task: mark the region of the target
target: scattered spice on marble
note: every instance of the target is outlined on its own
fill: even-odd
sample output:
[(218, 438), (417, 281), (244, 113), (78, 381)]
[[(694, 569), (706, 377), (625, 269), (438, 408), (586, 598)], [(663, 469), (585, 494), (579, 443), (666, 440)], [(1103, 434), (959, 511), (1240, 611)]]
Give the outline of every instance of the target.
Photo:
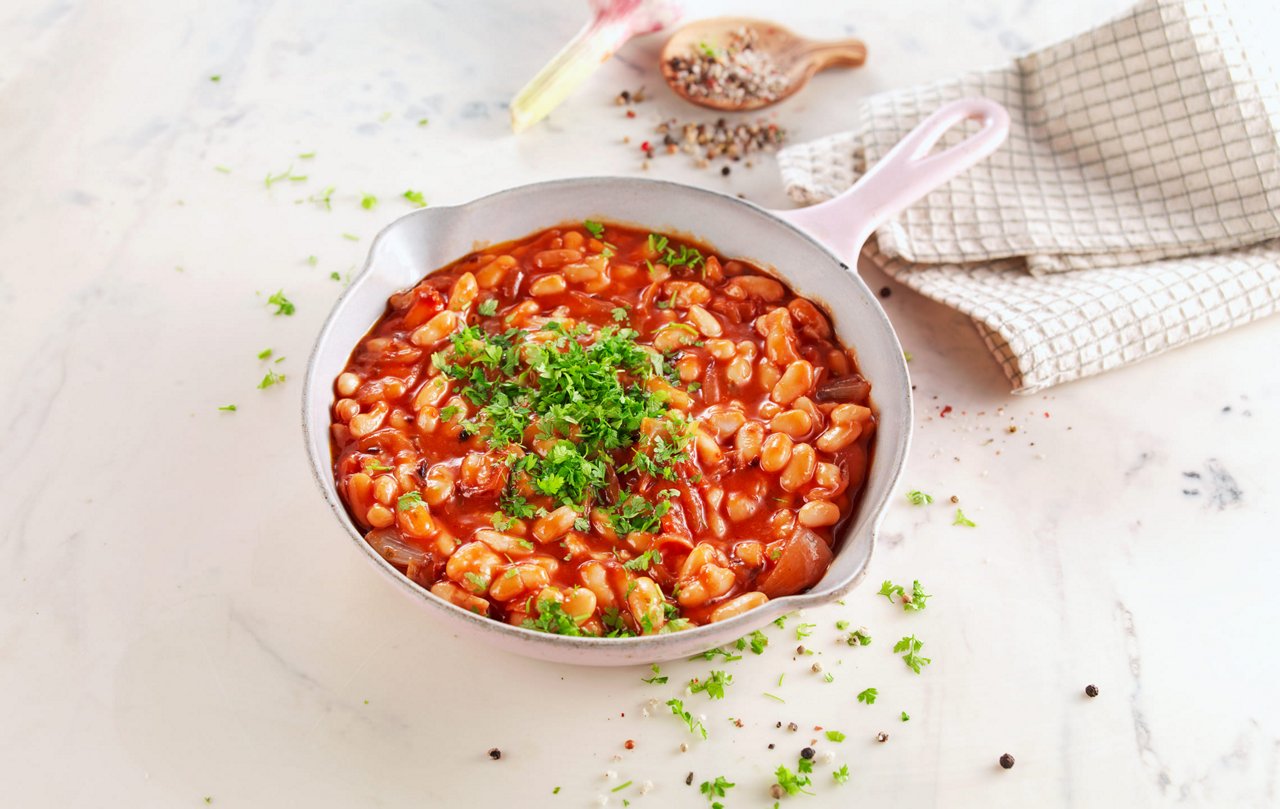
[(689, 55), (676, 55), (668, 60), (667, 66), (677, 85), (685, 96), (739, 105), (745, 102), (772, 102), (786, 92), (792, 83), (768, 51), (759, 48), (759, 32), (752, 27), (744, 26), (729, 33), (721, 48), (717, 48), (706, 42), (699, 42)]
[(811, 747), (806, 747), (801, 750), (800, 754), (802, 758), (808, 759), (812, 759), (816, 755), (816, 751)]
[(502, 758), (502, 753), (499, 748), (491, 748), (488, 752), (489, 757), (493, 760), (498, 760)]
[(627, 739), (624, 744), (624, 749), (631, 750), (635, 748), (635, 741), (631, 739)]
[(891, 289), (886, 286), (880, 289), (879, 293), (881, 298), (889, 298), (891, 295)]
[(696, 158), (696, 165), (700, 168), (708, 167), (710, 160), (721, 158), (737, 161), (755, 152), (773, 152), (785, 142), (785, 130), (763, 118), (755, 122), (731, 124), (723, 117), (713, 122), (681, 122), (673, 118), (657, 125), (655, 132), (659, 135), (666, 154), (683, 152)]
[(1007, 770), (1012, 768), (1014, 766), (1015, 760), (1013, 756), (1007, 753), (1000, 755), (999, 763), (1002, 768)]
[(882, 731), (878, 733), (876, 737), (876, 741), (880, 743), (886, 743), (889, 737), (888, 734)]
[(785, 796), (785, 792), (783, 788), (780, 784), (775, 783), (770, 788), (770, 795), (772, 799), (779, 800)]
[(1099, 688), (1093, 684), (1088, 684), (1085, 689), (1085, 694), (1091, 698), (1099, 696)]
[(787, 731), (794, 732), (798, 731), (798, 725), (794, 722), (790, 722), (787, 726)]
[(644, 86), (634, 91), (622, 90), (615, 98), (615, 104), (619, 106), (627, 106), (634, 104), (643, 103), (646, 99), (646, 91)]
[(685, 781), (686, 785), (691, 786), (695, 774), (691, 771), (687, 775)]

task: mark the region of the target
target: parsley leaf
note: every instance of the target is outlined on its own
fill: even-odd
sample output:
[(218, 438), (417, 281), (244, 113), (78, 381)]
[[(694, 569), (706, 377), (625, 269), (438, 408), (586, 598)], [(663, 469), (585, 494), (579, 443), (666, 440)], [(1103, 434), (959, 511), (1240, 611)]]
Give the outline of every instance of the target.
[(862, 690), (857, 696), (857, 701), (861, 702), (867, 705), (871, 705), (875, 703), (878, 693), (877, 689), (873, 687)]
[(684, 707), (683, 701), (677, 698), (672, 698), (665, 703), (671, 708), (672, 714), (685, 722), (689, 729), (690, 733), (700, 735), (702, 739), (707, 739), (707, 732), (705, 727), (702, 722), (694, 718)]
[(623, 307), (615, 307), (611, 312), (613, 320), (617, 322), (622, 322), (628, 319), (629, 312), (627, 308)]
[(910, 716), (904, 711), (902, 711), (900, 717), (902, 722), (906, 722), (910, 720)]
[(845, 784), (849, 779), (850, 775), (847, 764), (843, 765), (832, 773), (834, 781), (838, 784)]
[(931, 659), (917, 655), (924, 644), (912, 635), (901, 639), (893, 648), (894, 653), (903, 653), (903, 662), (916, 673), (921, 673), (922, 667), (931, 664)]
[(768, 637), (761, 631), (755, 630), (748, 636), (738, 639), (735, 646), (740, 650), (745, 649), (749, 643), (752, 652), (757, 655), (762, 654), (769, 641)]
[(727, 790), (735, 786), (735, 783), (729, 782), (722, 776), (717, 776), (714, 781), (704, 781), (700, 786), (700, 792), (710, 800), (716, 797), (725, 797)]
[(723, 699), (725, 693), (724, 688), (733, 683), (733, 675), (727, 675), (723, 670), (713, 670), (708, 678), (704, 680), (690, 680), (689, 690), (693, 693), (705, 692), (710, 699)]
[(238, 407), (234, 404), (228, 404), (230, 405), (221, 406), (217, 409), (220, 411), (231, 412), (236, 412)]
[(642, 682), (653, 684), (667, 684), (669, 677), (660, 675), (660, 669), (659, 665), (655, 663), (650, 666), (654, 676), (650, 678), (642, 678)]
[(397, 510), (404, 511), (416, 508), (425, 505), (420, 492), (414, 490), (401, 495), (397, 500)]
[(281, 315), (291, 316), (295, 313), (296, 309), (295, 305), (284, 295), (283, 290), (279, 290), (268, 298), (268, 304), (278, 307), (273, 314), (278, 316)]
[(375, 208), (378, 202), (377, 196), (365, 193), (361, 197), (360, 204), (363, 209), (367, 210), (371, 210)]
[(481, 316), (491, 317), (495, 315), (498, 307), (497, 299), (491, 298), (484, 301), (478, 306), (477, 311)]
[(808, 623), (803, 623), (796, 626), (796, 640), (802, 640), (812, 635), (812, 630), (816, 628), (816, 624)]
[(690, 660), (694, 660), (701, 659), (710, 661), (716, 658), (714, 657), (720, 656), (724, 658), (726, 662), (732, 662), (743, 658), (739, 655), (735, 655), (721, 648), (717, 647), (706, 651), (690, 658)]
[(917, 506), (931, 504), (933, 500), (932, 496), (919, 490), (911, 490), (905, 496), (911, 504)]
[(870, 645), (872, 640), (865, 628), (860, 628), (850, 632), (846, 640), (847, 645), (852, 646), (863, 646)]
[[(814, 794), (803, 788), (811, 784), (810, 778), (806, 775), (794, 773), (784, 765), (780, 765), (775, 772), (775, 777), (779, 786), (790, 796), (799, 793)], [(801, 766), (809, 761), (801, 758)]]
[(536, 619), (526, 618), (523, 623), (523, 627), (549, 633), (572, 636), (581, 636), (582, 632), (573, 618), (566, 613), (558, 602), (549, 599), (538, 602), (538, 615)]
[(278, 374), (273, 371), (269, 370), (257, 387), (258, 389), (263, 390), (275, 385), (283, 383), (286, 379), (286, 375), (282, 374)]
[(961, 509), (957, 508), (954, 521), (953, 521), (952, 525), (957, 526), (976, 527), (976, 523), (973, 522), (966, 517)]
[(839, 743), (845, 741), (846, 736), (843, 732), (834, 730), (827, 730), (825, 733), (827, 739), (833, 742)]
[(591, 220), (585, 220), (583, 223), (584, 228), (596, 239), (600, 239), (603, 237), (604, 229), (604, 225), (599, 222)]
[(422, 192), (413, 190), (407, 190), (402, 194), (403, 198), (407, 200), (415, 206), (419, 208), (427, 207), (427, 203)]

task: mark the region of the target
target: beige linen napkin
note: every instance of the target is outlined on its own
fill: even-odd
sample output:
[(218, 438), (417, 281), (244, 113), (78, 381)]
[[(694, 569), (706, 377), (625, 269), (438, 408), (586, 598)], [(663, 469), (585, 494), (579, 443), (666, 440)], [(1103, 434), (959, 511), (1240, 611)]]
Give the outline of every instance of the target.
[[(840, 193), (931, 111), (955, 98), (982, 95), (1006, 105), (1013, 119), (1008, 142), (995, 155), (931, 194), (879, 230), (867, 249), (868, 258), (897, 280), (971, 316), (1018, 393), (1027, 393), (1120, 366), (1280, 310), (1280, 92), (1270, 60), (1244, 33), (1251, 24), (1236, 18), (1223, 0), (1146, 0), (1110, 23), (1017, 60), (1011, 66), (870, 97), (862, 105), (859, 129), (787, 149), (778, 156), (787, 190), (797, 201), (813, 203)], [(944, 146), (964, 136), (956, 131), (943, 140)]]

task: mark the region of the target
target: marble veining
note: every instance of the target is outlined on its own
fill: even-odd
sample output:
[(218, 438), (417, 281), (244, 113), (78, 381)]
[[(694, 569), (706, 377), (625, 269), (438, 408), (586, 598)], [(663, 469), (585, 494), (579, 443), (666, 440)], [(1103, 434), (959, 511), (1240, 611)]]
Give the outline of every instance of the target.
[[(669, 684), (644, 684), (649, 668), (600, 671), (525, 661), (456, 637), (386, 585), (352, 551), (311, 482), (296, 421), (303, 362), (323, 318), (381, 226), (409, 209), (406, 189), (446, 206), (524, 182), (587, 174), (643, 175), (693, 183), (778, 208), (787, 205), (770, 158), (705, 172), (681, 155), (644, 163), (638, 147), (660, 120), (703, 118), (662, 87), (654, 64), (663, 37), (635, 40), (546, 121), (518, 139), (508, 133), (506, 101), (585, 19), (584, 4), (555, 2), (313, 4), (298, 0), (111, 4), (96, 0), (10, 0), (0, 12), (0, 319), (0, 557), (7, 573), (0, 589), (0, 805), (28, 807), (527, 806), (709, 806), (696, 786), (721, 774), (736, 783), (725, 805), (769, 807), (774, 771), (810, 743), (834, 759), (815, 766), (815, 796), (786, 798), (784, 806), (1096, 807), (1280, 805), (1280, 669), (1274, 450), (1280, 443), (1280, 321), (1263, 321), (1125, 369), (1030, 397), (1013, 397), (970, 322), (861, 266), (911, 353), (918, 425), (904, 487), (931, 494), (929, 506), (895, 500), (865, 584), (843, 601), (771, 628), (765, 654), (664, 665)], [(1020, 49), (1062, 38), (1121, 8), (1119, 0), (786, 4), (706, 0), (697, 11), (773, 17), (805, 36), (862, 36), (871, 54), (865, 69), (825, 73), (771, 114), (797, 140), (850, 128), (858, 96), (1005, 61)], [(881, 580), (920, 581), (933, 598), (924, 612), (906, 613), (875, 593)], [(683, 693), (684, 683), (718, 668), (735, 677), (723, 701)], [(710, 739), (693, 739), (662, 703), (676, 695), (705, 720)], [(933, 662), (915, 676), (890, 649), (913, 634)], [(613, 97), (643, 85), (650, 96), (629, 120)], [(298, 305), (294, 317), (273, 316), (265, 299), (280, 288)], [(868, 628), (873, 644), (851, 648), (835, 621)], [(283, 385), (256, 389), (268, 369), (286, 375)], [(839, 787), (829, 773), (844, 763), (852, 778)], [(866, 687), (880, 691), (874, 706), (854, 699)], [(847, 734), (834, 744), (817, 727)]]

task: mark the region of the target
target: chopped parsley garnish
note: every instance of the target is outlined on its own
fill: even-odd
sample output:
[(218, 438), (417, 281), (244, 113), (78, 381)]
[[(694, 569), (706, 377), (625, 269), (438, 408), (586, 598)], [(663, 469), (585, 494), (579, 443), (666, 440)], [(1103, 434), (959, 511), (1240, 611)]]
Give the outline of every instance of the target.
[(316, 155), (316, 151), (311, 151), (298, 154), (298, 158), (303, 159), (313, 159)]
[(229, 404), (218, 408), (219, 411), (232, 412), (236, 412), (238, 407), (234, 404)]
[(526, 618), (523, 623), (523, 627), (553, 634), (573, 636), (580, 636), (582, 632), (573, 618), (566, 613), (560, 603), (550, 599), (546, 599), (538, 603), (538, 617), (534, 619)]
[(415, 490), (406, 493), (400, 496), (397, 500), (397, 510), (403, 511), (412, 509), (424, 505), (421, 493)]
[(375, 208), (378, 202), (377, 196), (365, 193), (361, 197), (360, 204), (363, 209), (367, 210), (371, 210)]
[(702, 722), (693, 717), (691, 713), (685, 710), (682, 700), (677, 698), (673, 698), (666, 703), (671, 709), (672, 714), (682, 720), (688, 727), (690, 733), (701, 736), (705, 740), (707, 737), (707, 732), (705, 727)]
[(705, 692), (710, 699), (724, 699), (725, 687), (732, 684), (733, 679), (732, 675), (727, 675), (723, 670), (713, 670), (705, 680), (696, 680), (690, 681), (689, 689), (693, 693), (700, 693)]
[(838, 769), (833, 771), (832, 775), (834, 780), (837, 784), (845, 784), (849, 779), (850, 775), (847, 764), (842, 766)]
[(615, 793), (623, 790), (632, 785), (633, 781), (629, 780), (612, 789), (611, 792)]
[(878, 594), (883, 595), (893, 604), (895, 594), (899, 598), (905, 611), (919, 611), (925, 609), (927, 600), (933, 596), (924, 592), (918, 580), (913, 581), (912, 591), (910, 595), (905, 594), (905, 588), (899, 585), (894, 585), (890, 580), (884, 580)]
[(473, 572), (467, 570), (464, 575), (465, 580), (472, 585), (473, 590), (477, 593), (481, 593), (487, 590), (490, 583), (489, 579)]
[(843, 732), (835, 730), (829, 730), (825, 732), (826, 738), (831, 741), (837, 743), (843, 742), (846, 738), (846, 736)]
[(583, 223), (584, 228), (596, 239), (600, 239), (603, 237), (604, 229), (604, 225), (599, 222), (591, 220), (585, 220)]
[(860, 692), (857, 696), (857, 701), (869, 705), (874, 704), (878, 695), (877, 688), (871, 687)]
[(497, 311), (498, 305), (497, 299), (491, 298), (484, 301), (477, 307), (477, 311), (481, 316), (491, 317), (495, 315)]
[(359, 241), (360, 237), (354, 234), (347, 232), (345, 232), (340, 235), (345, 239), (351, 241)]
[(850, 623), (846, 620), (839, 620), (835, 622), (835, 628), (842, 631), (847, 629)]
[(900, 715), (901, 722), (906, 722), (910, 720), (910, 716), (904, 711)]
[(217, 165), (213, 168), (220, 173), (228, 174), (231, 173), (231, 169), (224, 165)]
[(775, 619), (773, 623), (780, 629), (784, 629), (786, 621), (790, 615), (788, 614), (784, 614)]
[(257, 387), (260, 390), (266, 389), (275, 385), (283, 383), (286, 379), (286, 375), (277, 373), (269, 370)]
[(285, 315), (290, 316), (294, 314), (296, 310), (296, 306), (284, 295), (283, 290), (279, 290), (268, 298), (268, 304), (278, 307), (273, 315)]
[(317, 266), (318, 262), (318, 257), (314, 255), (309, 255), (306, 260), (307, 264), (310, 266)]
[(812, 630), (816, 628), (816, 624), (808, 623), (802, 623), (797, 626), (795, 631), (797, 640), (802, 640), (812, 635)]
[(705, 781), (700, 784), (700, 792), (710, 800), (720, 797), (725, 797), (728, 789), (733, 788), (736, 784), (728, 781), (722, 776), (718, 776), (712, 781)]
[(834, 681), (834, 675), (830, 672), (824, 673), (824, 682), (830, 683)]
[(930, 658), (917, 655), (924, 643), (916, 639), (914, 635), (903, 638), (894, 645), (893, 652), (898, 653), (903, 653), (903, 662), (916, 673), (920, 673), (923, 666), (931, 664)]
[(368, 474), (381, 471), (391, 471), (394, 467), (382, 463), (374, 458), (366, 458), (362, 464), (363, 470)]
[(263, 360), (270, 358), (273, 352), (272, 348), (267, 348), (257, 354), (258, 359)]
[(736, 648), (743, 651), (749, 644), (752, 652), (757, 655), (762, 654), (769, 641), (768, 637), (762, 631), (756, 630), (749, 636), (737, 639)]
[(211, 76), (210, 77), (210, 81), (215, 83), (220, 82), (221, 78), (221, 74), (216, 74)]
[(957, 508), (954, 520), (952, 525), (957, 526), (976, 527), (976, 523), (970, 520), (966, 517), (961, 509)]
[(780, 703), (785, 703), (784, 699), (773, 694), (768, 692), (762, 692), (765, 697), (772, 699)]
[(650, 684), (666, 684), (669, 679), (668, 677), (660, 674), (660, 669), (659, 665), (655, 663), (650, 666), (654, 676), (650, 678), (642, 678), (642, 682)]
[(427, 207), (427, 203), (422, 192), (413, 190), (407, 190), (402, 194), (403, 198), (407, 200), (418, 208)]
[(863, 646), (870, 645), (872, 640), (870, 636), (863, 627), (858, 629), (850, 632), (846, 640), (847, 645), (854, 646)]
[(932, 496), (919, 490), (911, 490), (905, 496), (911, 504), (917, 506), (930, 504), (934, 501)]
[[(636, 343), (637, 331), (609, 326), (595, 331), (584, 324), (569, 330), (556, 320), (543, 325), (536, 340), (529, 340), (531, 332), (515, 329), (491, 334), (474, 325), (452, 335), (450, 348), (436, 353), (432, 361), (445, 375), (459, 382), (460, 394), (479, 408), (473, 422), (493, 450), (525, 445), (526, 432), (532, 423), (545, 455), (535, 452), (517, 453), (509, 463), (511, 474), (501, 507), (508, 515), (525, 517), (508, 507), (516, 504), (516, 491), (528, 489), (586, 513), (595, 502), (622, 501), (609, 515), (620, 532), (653, 529), (668, 506), (648, 504), (642, 497), (610, 490), (607, 466), (615, 462), (620, 451), (631, 451), (632, 459), (619, 473), (634, 469), (667, 479), (676, 478), (675, 464), (686, 462), (691, 430), (676, 413), (668, 413), (665, 393), (649, 390), (644, 381), (665, 371), (662, 357)], [(639, 427), (648, 419), (658, 420), (664, 428), (642, 440)]]
[(627, 320), (629, 315), (629, 310), (624, 307), (615, 307), (611, 312), (611, 316), (615, 322), (622, 322)]
[(739, 655), (735, 655), (722, 648), (718, 647), (706, 651), (690, 658), (690, 660), (696, 660), (701, 659), (710, 661), (719, 656), (723, 657), (726, 662), (734, 662), (743, 658)]
[(778, 783), (789, 796), (799, 793), (814, 794), (803, 788), (811, 785), (811, 780), (808, 776), (803, 774), (805, 765), (811, 770), (812, 766), (811, 761), (801, 758), (798, 767), (802, 774), (794, 773), (784, 765), (780, 765), (774, 773)]

